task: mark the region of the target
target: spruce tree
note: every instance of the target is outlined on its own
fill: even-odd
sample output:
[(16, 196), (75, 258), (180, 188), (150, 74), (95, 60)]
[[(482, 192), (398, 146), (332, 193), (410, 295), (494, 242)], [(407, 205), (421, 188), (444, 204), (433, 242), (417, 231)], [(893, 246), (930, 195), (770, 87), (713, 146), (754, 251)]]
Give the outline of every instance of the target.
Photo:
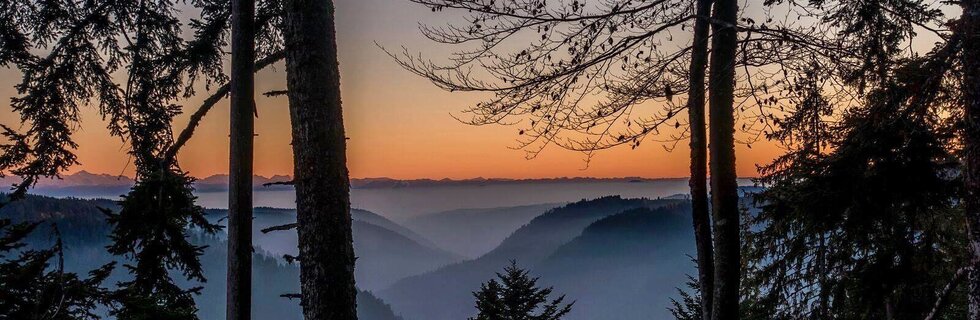
[(801, 109), (785, 119), (776, 137), (795, 140), (793, 151), (763, 169), (763, 182), (767, 187), (756, 199), (762, 210), (753, 220), (755, 227), (748, 237), (751, 241), (748, 257), (751, 273), (748, 281), (757, 293), (753, 312), (758, 318), (819, 319), (858, 318), (923, 319), (940, 296), (938, 292), (966, 261), (965, 235), (958, 226), (964, 220), (955, 200), (960, 197), (957, 174), (959, 166), (952, 152), (954, 134), (924, 101), (939, 83), (927, 72), (937, 67), (927, 59), (907, 61), (882, 83), (881, 87), (869, 92), (862, 106), (849, 110), (839, 122), (829, 122), (826, 116), (834, 110), (820, 94), (823, 81), (819, 77), (801, 78)]
[(553, 288), (541, 288), (537, 287), (538, 278), (531, 277), (528, 271), (520, 268), (515, 261), (511, 261), (511, 265), (504, 268), (503, 273), (497, 273), (497, 279), (492, 279), (481, 285), (480, 290), (473, 293), (476, 301), (477, 316), (470, 320), (556, 320), (561, 319), (570, 312), (574, 302), (565, 304), (563, 295), (549, 301)]
[[(133, 263), (127, 267), (135, 279), (121, 283), (121, 289), (114, 296), (121, 306), (113, 312), (120, 319), (163, 318), (194, 319), (195, 306), (191, 295), (197, 290), (179, 288), (169, 276), (175, 271), (190, 280), (203, 280), (198, 259), (202, 249), (187, 241), (190, 228), (212, 233), (217, 228), (203, 218), (203, 212), (193, 201), (190, 177), (181, 169), (175, 157), (209, 109), (229, 93), (229, 85), (219, 86), (192, 117), (189, 125), (176, 138), (172, 130), (172, 119), (183, 110), (178, 100), (194, 95), (201, 81), (208, 86), (228, 80), (222, 70), (222, 58), (231, 16), (231, 4), (226, 0), (195, 0), (190, 3), (200, 10), (201, 16), (184, 25), (178, 8), (184, 1), (80, 1), (55, 0), (51, 1), (0, 1), (0, 64), (23, 72), (23, 78), (11, 105), (20, 116), (24, 132), (3, 126), (4, 143), (0, 148), (0, 175), (11, 174), (22, 178), (12, 192), (13, 199), (21, 197), (41, 178), (54, 178), (78, 163), (74, 152), (77, 146), (71, 135), (80, 127), (79, 108), (94, 106), (109, 123), (109, 133), (126, 141), (136, 169), (136, 185), (121, 203), (122, 211), (110, 214), (115, 243), (109, 247), (111, 252), (131, 258)], [(261, 1), (256, 17), (255, 39), (257, 51), (266, 56), (255, 63), (255, 71), (283, 59), (281, 36), (278, 29), (282, 13), (280, 1)]]
[(132, 280), (121, 282), (120, 287), (113, 295), (119, 306), (113, 310), (112, 315), (121, 320), (130, 319), (197, 319), (193, 295), (200, 291), (199, 287), (185, 289), (178, 286), (170, 275), (172, 270), (176, 270), (189, 280), (206, 281), (199, 258), (205, 248), (191, 243), (187, 233), (194, 228), (206, 233), (215, 233), (220, 227), (211, 223), (205, 218), (203, 208), (194, 203), (192, 179), (185, 174), (171, 171), (163, 171), (145, 176), (137, 182), (129, 194), (123, 196), (118, 214), (104, 209), (113, 230), (110, 236), (113, 242), (108, 248), (110, 253), (125, 257), (134, 263), (124, 265), (133, 276)]
[[(54, 247), (39, 250), (26, 248), (25, 238), (35, 230), (41, 222), (14, 223), (9, 219), (0, 218), (0, 320), (38, 320), (42, 319), (63, 320), (98, 320), (97, 308), (107, 305), (109, 292), (101, 286), (113, 269), (115, 264), (109, 264), (90, 272), (87, 278), (65, 271), (63, 267), (62, 258), (63, 247), (59, 236), (55, 232), (56, 240)], [(56, 261), (57, 265), (51, 266), (52, 260)]]
[(110, 252), (130, 257), (133, 263), (126, 266), (135, 279), (121, 283), (120, 290), (111, 296), (119, 302), (113, 313), (118, 319), (193, 319), (195, 307), (190, 290), (180, 289), (169, 275), (174, 270), (193, 280), (202, 280), (198, 258), (201, 248), (189, 244), (186, 239), (190, 227), (212, 233), (216, 228), (203, 218), (203, 209), (194, 205), (190, 187), (191, 179), (181, 170), (169, 151), (174, 142), (171, 121), (181, 110), (178, 100), (193, 94), (195, 83), (225, 80), (220, 66), (227, 19), (220, 17), (228, 11), (219, 2), (195, 1), (202, 9), (203, 19), (190, 21), (195, 37), (186, 41), (175, 1), (109, 1), (85, 2), (56, 0), (4, 2), (0, 6), (0, 21), (5, 27), (0, 36), (0, 63), (24, 74), (11, 104), (24, 124), (24, 133), (3, 127), (7, 142), (0, 149), (0, 174), (14, 174), (24, 179), (13, 189), (12, 198), (19, 198), (41, 178), (55, 178), (77, 163), (73, 134), (80, 124), (80, 108), (89, 106), (96, 107), (108, 122), (109, 132), (127, 142), (136, 171), (137, 184), (121, 203), (122, 210), (110, 215), (115, 243), (109, 247)]
[(700, 281), (695, 280), (692, 276), (688, 276), (688, 280), (685, 284), (688, 290), (677, 288), (677, 292), (680, 300), (671, 297), (671, 304), (668, 308), (675, 320), (700, 320), (705, 318), (703, 306), (704, 295), (702, 295), (702, 290), (700, 286)]

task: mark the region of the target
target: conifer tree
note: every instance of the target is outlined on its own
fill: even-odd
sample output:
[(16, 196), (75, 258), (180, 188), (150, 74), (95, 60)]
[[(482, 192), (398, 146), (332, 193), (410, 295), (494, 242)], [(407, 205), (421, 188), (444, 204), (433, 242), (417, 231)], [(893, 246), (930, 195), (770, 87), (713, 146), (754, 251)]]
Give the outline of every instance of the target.
[[(63, 246), (56, 232), (57, 239), (53, 247), (41, 250), (26, 248), (24, 240), (41, 222), (14, 223), (9, 219), (0, 218), (0, 320), (39, 320), (43, 319), (62, 320), (98, 320), (97, 308), (108, 305), (109, 291), (103, 288), (103, 283), (114, 268), (114, 264), (108, 264), (98, 269), (91, 271), (88, 278), (83, 278), (76, 274), (64, 271), (62, 260)], [(54, 266), (50, 265), (53, 259), (58, 263)]]
[(953, 133), (930, 108), (931, 92), (944, 91), (929, 73), (937, 65), (928, 59), (908, 60), (876, 89), (869, 92), (863, 105), (847, 111), (840, 122), (830, 122), (826, 117), (835, 110), (820, 95), (823, 80), (819, 77), (801, 78), (801, 108), (785, 119), (776, 138), (794, 141), (792, 151), (764, 168), (762, 181), (767, 187), (756, 199), (763, 209), (755, 218), (748, 259), (751, 272), (749, 282), (757, 293), (754, 314), (759, 318), (770, 316), (793, 319), (877, 318), (904, 319), (924, 319), (933, 302), (944, 298), (939, 291), (965, 262), (964, 235), (958, 226), (963, 219), (956, 207), (959, 188), (955, 173), (958, 165), (951, 151)]
[(5, 26), (0, 37), (0, 62), (23, 73), (23, 81), (16, 86), (18, 95), (12, 99), (12, 108), (19, 113), (26, 129), (23, 133), (4, 126), (7, 143), (0, 147), (0, 174), (14, 174), (24, 179), (13, 189), (12, 198), (19, 198), (41, 178), (53, 178), (77, 163), (72, 135), (79, 126), (81, 107), (95, 106), (108, 121), (110, 133), (126, 141), (135, 167), (137, 184), (122, 201), (120, 213), (110, 213), (109, 221), (114, 227), (110, 252), (131, 258), (134, 264), (126, 266), (135, 279), (121, 283), (121, 289), (112, 295), (120, 305), (113, 312), (118, 319), (194, 319), (193, 290), (180, 289), (169, 276), (172, 270), (192, 280), (203, 280), (198, 259), (202, 248), (190, 244), (186, 237), (190, 227), (213, 233), (216, 227), (203, 218), (203, 210), (194, 204), (190, 188), (192, 180), (179, 167), (172, 151), (175, 143), (171, 128), (172, 120), (182, 109), (175, 101), (193, 94), (196, 83), (222, 81), (221, 57), (227, 22), (228, 3), (221, 1), (194, 1), (202, 10), (202, 19), (190, 21), (195, 37), (186, 41), (175, 1), (111, 1), (85, 2), (56, 0), (3, 2), (0, 9), (0, 22)]
[(199, 258), (205, 248), (191, 243), (187, 233), (192, 227), (206, 233), (215, 233), (220, 227), (209, 222), (205, 217), (203, 208), (194, 203), (196, 198), (192, 193), (192, 179), (183, 173), (165, 171), (144, 176), (120, 202), (120, 210), (117, 214), (104, 209), (113, 228), (110, 238), (114, 241), (108, 248), (109, 252), (130, 259), (134, 263), (124, 265), (133, 276), (132, 280), (121, 282), (120, 287), (113, 295), (119, 306), (113, 310), (112, 315), (121, 320), (130, 319), (197, 319), (197, 308), (192, 297), (202, 289), (198, 287), (186, 289), (179, 287), (170, 276), (171, 270), (177, 270), (189, 280), (206, 281)]
[(549, 301), (553, 288), (541, 288), (537, 287), (538, 278), (531, 277), (528, 271), (521, 268), (512, 260), (510, 265), (504, 268), (503, 273), (497, 273), (497, 279), (492, 279), (481, 285), (480, 290), (473, 293), (476, 301), (477, 316), (470, 320), (557, 320), (561, 319), (570, 312), (574, 302), (565, 304), (563, 295)]
[[(980, 224), (980, 206), (977, 195), (980, 191), (980, 129), (978, 111), (980, 104), (980, 67), (980, 43), (977, 39), (980, 28), (980, 2), (975, 0), (940, 3), (917, 0), (876, 1), (848, 0), (798, 2), (777, 0), (766, 2), (808, 6), (805, 10), (838, 32), (838, 41), (846, 45), (855, 59), (844, 59), (834, 64), (838, 69), (834, 73), (861, 93), (889, 87), (888, 81), (903, 64), (903, 59), (910, 59), (915, 64), (929, 63), (930, 68), (920, 68), (921, 75), (930, 79), (935, 85), (914, 89), (917, 94), (903, 94), (904, 102), (926, 105), (935, 112), (955, 117), (950, 126), (956, 128), (955, 134), (959, 144), (953, 148), (960, 161), (964, 193), (960, 203), (965, 215), (965, 227), (971, 253), (967, 285), (969, 289), (968, 305), (971, 319), (980, 318)], [(914, 42), (918, 33), (927, 33), (940, 39), (933, 50), (925, 54), (902, 50), (906, 43)], [(938, 5), (957, 5), (961, 8), (959, 16), (947, 17)]]
[(959, 77), (962, 81), (961, 102), (963, 106), (962, 137), (964, 144), (963, 152), (964, 156), (964, 179), (966, 195), (964, 199), (964, 207), (966, 216), (968, 237), (971, 254), (969, 280), (969, 317), (973, 319), (980, 319), (980, 1), (974, 0), (959, 1), (962, 11), (962, 16), (959, 22), (957, 33), (962, 37), (962, 73)]
[(688, 290), (677, 288), (677, 292), (680, 300), (671, 297), (671, 304), (668, 308), (675, 320), (699, 320), (705, 318), (702, 301), (703, 297), (699, 281), (688, 275), (688, 280), (685, 284)]

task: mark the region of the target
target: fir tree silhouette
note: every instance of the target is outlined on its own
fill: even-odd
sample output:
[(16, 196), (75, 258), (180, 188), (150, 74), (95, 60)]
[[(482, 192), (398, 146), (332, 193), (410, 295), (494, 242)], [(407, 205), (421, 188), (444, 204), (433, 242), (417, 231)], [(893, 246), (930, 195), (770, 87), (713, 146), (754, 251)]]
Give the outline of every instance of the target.
[(512, 260), (510, 266), (504, 268), (504, 273), (497, 273), (497, 279), (492, 279), (482, 285), (479, 291), (472, 293), (476, 299), (476, 307), (479, 312), (472, 320), (555, 320), (560, 319), (570, 312), (573, 303), (564, 304), (565, 295), (549, 301), (549, 297), (553, 291), (553, 287), (541, 288), (537, 287), (538, 278), (531, 277), (528, 271), (521, 268)]

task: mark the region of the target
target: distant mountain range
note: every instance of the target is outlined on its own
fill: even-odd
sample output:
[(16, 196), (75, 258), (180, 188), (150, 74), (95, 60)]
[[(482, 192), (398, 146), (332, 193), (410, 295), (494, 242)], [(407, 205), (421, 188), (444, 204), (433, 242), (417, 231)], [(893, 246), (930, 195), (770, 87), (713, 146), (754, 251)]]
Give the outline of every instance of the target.
[(549, 210), (562, 205), (556, 203), (523, 206), (471, 209), (459, 209), (423, 215), (409, 219), (404, 223), (407, 227), (417, 231), (426, 237), (440, 244), (448, 250), (469, 258), (476, 258), (490, 251), (496, 247), (510, 234), (536, 217)]
[[(484, 178), (463, 179), (459, 180), (449, 179), (419, 179), (403, 180), (388, 178), (358, 178), (350, 180), (352, 188), (368, 189), (373, 188), (433, 187), (440, 186), (474, 186), (494, 184), (537, 183), (572, 183), (595, 182), (631, 182), (636, 183), (663, 180), (674, 180), (687, 178), (660, 178), (656, 179), (635, 177), (606, 178), (575, 177), (571, 178), (560, 178), (528, 179)], [(90, 194), (94, 194), (94, 190), (100, 190), (104, 195), (106, 190), (118, 191), (119, 194), (125, 193), (134, 183), (133, 179), (123, 175), (99, 174), (82, 171), (72, 174), (63, 176), (59, 179), (41, 179), (34, 188), (42, 194), (56, 196), (80, 196), (84, 197)], [(195, 182), (195, 186), (199, 192), (208, 192), (227, 191), (228, 175), (222, 174), (200, 178)], [(253, 185), (257, 188), (269, 188), (273, 189), (290, 188), (289, 186), (277, 185), (263, 186), (269, 184), (291, 181), (291, 177), (286, 175), (276, 175), (269, 177), (257, 175), (253, 179)], [(15, 176), (0, 177), (0, 185), (10, 186), (19, 183), (20, 179)]]
[[(477, 258), (444, 267), (432, 272), (398, 281), (388, 289), (376, 293), (404, 318), (410, 320), (443, 320), (464, 319), (474, 316), (472, 293), (484, 282), (490, 279), (512, 260), (541, 277), (542, 283), (555, 286), (556, 292), (569, 293), (568, 298), (586, 306), (575, 307), (568, 318), (575, 320), (661, 318), (669, 316), (666, 309), (674, 287), (682, 286), (685, 273), (692, 272), (693, 267), (687, 255), (692, 253), (693, 245), (678, 245), (682, 243), (693, 244), (691, 233), (689, 225), (689, 207), (681, 200), (624, 199), (617, 196), (589, 199), (548, 210), (515, 231), (491, 251)], [(646, 292), (642, 296), (625, 301), (648, 300), (642, 303), (627, 306), (631, 312), (620, 310), (616, 312), (603, 305), (608, 299), (602, 296), (614, 293), (618, 296), (628, 296)], [(618, 279), (636, 278), (629, 288)], [(658, 268), (658, 258), (662, 258), (667, 265)], [(628, 317), (616, 317), (625, 313), (633, 314)], [(657, 284), (650, 277), (661, 279)]]
[[(359, 318), (365, 320), (452, 320), (465, 319), (475, 314), (472, 293), (513, 260), (539, 278), (541, 285), (550, 286), (576, 304), (566, 320), (606, 320), (665, 319), (671, 317), (666, 308), (677, 290), (696, 269), (689, 256), (695, 254), (688, 201), (682, 197), (653, 200), (607, 196), (563, 205), (554, 204), (446, 211), (405, 221), (404, 225), (371, 211), (352, 209), (355, 254), (357, 258), (354, 277), (361, 291), (358, 296)], [(108, 228), (98, 207), (115, 208), (115, 202), (107, 200), (59, 199), (34, 195), (0, 209), (0, 216), (18, 221), (44, 220), (58, 225), (66, 245), (65, 261), (70, 271), (85, 272), (116, 258), (105, 253)], [(261, 228), (295, 222), (295, 210), (259, 207), (254, 210), (254, 244), (256, 251), (253, 267), (255, 287), (253, 311), (257, 319), (300, 320), (301, 316), (296, 302), (278, 298), (279, 294), (298, 291), (298, 269), (281, 258), (285, 254), (297, 254), (296, 232), (260, 233)], [(212, 236), (194, 234), (193, 242), (209, 246), (201, 260), (208, 280), (198, 298), (201, 320), (224, 319), (224, 296), (227, 249), (224, 233)], [(32, 245), (51, 246), (51, 231), (46, 223), (31, 238)], [(209, 219), (220, 222), (227, 212), (220, 209), (208, 209)], [(125, 280), (128, 275), (121, 271), (106, 283)], [(465, 251), (474, 258), (468, 260), (452, 251)], [(185, 286), (202, 285), (198, 283), (181, 283)], [(457, 242), (474, 242), (460, 247)]]
[[(116, 209), (115, 201), (104, 200), (60, 199), (42, 196), (29, 195), (26, 199), (10, 203), (0, 209), (0, 217), (11, 219), (16, 222), (29, 221), (45, 221), (29, 238), (29, 245), (43, 248), (53, 244), (51, 225), (57, 224), (65, 244), (65, 266), (68, 271), (84, 273), (119, 257), (109, 255), (104, 248), (108, 243), (109, 227), (105, 221), (105, 216), (98, 208)], [(268, 246), (275, 244), (276, 239), (261, 238), (256, 240), (256, 253), (253, 259), (254, 288), (253, 295), (253, 316), (258, 319), (302, 320), (301, 310), (297, 302), (282, 298), (279, 294), (299, 292), (299, 273), (296, 265), (284, 263), (281, 258), (272, 256)], [(429, 266), (416, 271), (420, 273), (454, 261), (454, 256), (435, 249), (422, 247), (392, 231), (365, 222), (355, 221), (355, 247), (359, 248), (357, 266), (370, 271), (375, 264), (397, 266), (405, 261), (391, 260), (364, 247), (389, 247), (407, 250), (403, 254), (419, 256), (413, 260), (430, 259)], [(192, 242), (207, 246), (201, 260), (208, 283), (188, 283), (175, 276), (183, 287), (204, 286), (201, 294), (195, 297), (199, 308), (199, 318), (203, 320), (224, 319), (227, 246), (223, 235), (210, 236), (201, 234), (192, 234)], [(400, 320), (388, 305), (368, 291), (360, 291), (357, 296), (359, 320)], [(295, 210), (256, 208), (256, 228), (283, 221), (295, 220)], [(109, 286), (128, 278), (124, 268), (118, 268), (112, 277), (104, 283)], [(226, 214), (221, 210), (209, 210), (209, 218), (217, 220)], [(358, 279), (359, 288), (364, 289), (378, 278)], [(282, 236), (295, 236), (295, 232), (278, 232)], [(373, 213), (359, 212), (358, 217), (373, 215)], [(445, 257), (425, 255), (432, 252)], [(365, 219), (377, 221), (378, 217), (368, 217)], [(381, 243), (391, 238), (396, 238), (390, 243)]]
[[(353, 208), (352, 213), (353, 243), (358, 258), (354, 274), (359, 288), (370, 291), (380, 290), (403, 278), (424, 273), (449, 264), (463, 260), (461, 256), (446, 251), (424, 237), (373, 212)], [(270, 227), (295, 222), (295, 209), (257, 208), (253, 212), (253, 237), (255, 246), (273, 256), (280, 257), (286, 254), (298, 255), (298, 243), (296, 233), (291, 231), (263, 233), (258, 230)], [(225, 209), (208, 209), (209, 215), (212, 219), (219, 220), (227, 214)]]

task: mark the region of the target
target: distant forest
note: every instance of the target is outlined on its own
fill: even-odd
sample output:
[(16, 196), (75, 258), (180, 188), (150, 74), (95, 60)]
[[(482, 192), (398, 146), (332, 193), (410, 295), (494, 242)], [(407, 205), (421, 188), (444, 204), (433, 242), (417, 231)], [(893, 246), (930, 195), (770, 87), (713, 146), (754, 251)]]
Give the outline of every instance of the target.
[[(109, 254), (104, 248), (112, 242), (109, 236), (111, 230), (105, 215), (99, 208), (117, 208), (115, 201), (105, 200), (62, 199), (29, 195), (24, 200), (14, 202), (0, 209), (0, 214), (16, 223), (33, 222), (42, 223), (22, 242), (29, 248), (49, 248), (58, 240), (64, 242), (62, 256), (65, 271), (84, 274), (112, 261), (132, 263)], [(259, 250), (254, 257), (253, 271), (262, 277), (256, 277), (256, 284), (261, 286), (263, 295), (256, 295), (254, 303), (256, 307), (253, 311), (254, 317), (264, 319), (303, 319), (297, 302), (279, 296), (298, 291), (298, 268)], [(224, 288), (227, 247), (225, 238), (192, 231), (190, 241), (205, 248), (200, 260), (208, 282), (178, 281), (179, 285), (189, 287), (202, 286), (201, 294), (193, 296), (199, 308), (197, 315), (200, 319), (220, 319), (224, 314)], [(369, 292), (359, 290), (358, 297), (359, 319), (390, 320), (399, 319), (388, 306)], [(128, 278), (124, 272), (117, 271), (106, 279), (103, 285), (110, 287)], [(223, 218), (227, 212), (222, 210), (208, 217), (215, 220)], [(95, 313), (104, 316), (105, 308)]]

